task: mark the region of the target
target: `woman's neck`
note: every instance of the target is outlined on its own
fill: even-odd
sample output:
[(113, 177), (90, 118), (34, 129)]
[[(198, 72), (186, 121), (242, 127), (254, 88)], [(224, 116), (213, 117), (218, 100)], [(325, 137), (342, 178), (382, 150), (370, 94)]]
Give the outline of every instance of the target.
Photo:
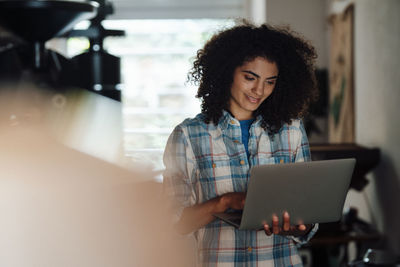
[(233, 117), (240, 121), (254, 119), (254, 117), (252, 112), (246, 113), (240, 112), (242, 113), (232, 112), (231, 110), (227, 110)]

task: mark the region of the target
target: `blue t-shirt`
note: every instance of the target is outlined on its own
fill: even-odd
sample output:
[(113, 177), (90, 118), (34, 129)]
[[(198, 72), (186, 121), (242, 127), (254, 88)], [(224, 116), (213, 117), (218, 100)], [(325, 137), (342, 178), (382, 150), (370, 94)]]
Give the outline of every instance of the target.
[(243, 120), (239, 121), (240, 123), (241, 128), (242, 142), (245, 146), (246, 154), (247, 152), (247, 157), (249, 158), (248, 142), (249, 140), (249, 131), (250, 127), (254, 120), (255, 119), (250, 119), (248, 120)]

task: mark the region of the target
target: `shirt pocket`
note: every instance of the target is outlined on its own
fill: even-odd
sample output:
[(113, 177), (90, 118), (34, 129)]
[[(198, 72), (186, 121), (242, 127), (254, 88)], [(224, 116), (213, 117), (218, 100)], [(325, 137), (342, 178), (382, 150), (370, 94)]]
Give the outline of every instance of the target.
[(200, 190), (202, 194), (200, 201), (203, 202), (229, 192), (233, 192), (232, 176), (231, 169), (230, 158), (227, 156), (221, 156), (215, 157), (207, 157), (197, 161), (198, 165), (199, 175), (198, 179), (200, 186)]

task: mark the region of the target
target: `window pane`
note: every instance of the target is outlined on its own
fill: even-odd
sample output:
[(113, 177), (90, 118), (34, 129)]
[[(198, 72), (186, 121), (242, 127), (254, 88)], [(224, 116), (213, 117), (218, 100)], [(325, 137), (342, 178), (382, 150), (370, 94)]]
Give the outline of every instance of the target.
[(124, 144), (125, 154), (137, 163), (144, 164), (156, 170), (163, 168), (162, 155), (169, 135), (175, 126), (186, 118), (195, 116), (200, 110), (200, 102), (195, 97), (197, 87), (186, 83), (187, 74), (191, 66), (192, 61), (197, 51), (212, 34), (223, 27), (233, 25), (233, 20), (221, 20), (197, 19), (195, 20), (114, 20), (104, 21), (103, 24), (106, 29), (112, 29), (125, 30), (127, 36), (121, 37), (107, 37), (104, 42), (105, 49), (110, 53), (121, 57), (121, 69), (123, 85), (122, 94), (124, 130)]

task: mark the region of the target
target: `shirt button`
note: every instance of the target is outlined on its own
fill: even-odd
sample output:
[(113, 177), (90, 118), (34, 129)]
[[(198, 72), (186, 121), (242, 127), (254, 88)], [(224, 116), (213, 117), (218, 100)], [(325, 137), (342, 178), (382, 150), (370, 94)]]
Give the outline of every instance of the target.
[(216, 166), (215, 162), (214, 164), (213, 162), (212, 167), (215, 168)]
[(252, 247), (249, 246), (247, 249), (248, 252), (252, 252)]
[(243, 161), (242, 159), (240, 162), (241, 165), (244, 165), (245, 163), (244, 159)]
[(234, 120), (230, 120), (230, 123), (234, 125), (236, 124)]
[(234, 140), (234, 143), (240, 143), (240, 141), (238, 140)]

